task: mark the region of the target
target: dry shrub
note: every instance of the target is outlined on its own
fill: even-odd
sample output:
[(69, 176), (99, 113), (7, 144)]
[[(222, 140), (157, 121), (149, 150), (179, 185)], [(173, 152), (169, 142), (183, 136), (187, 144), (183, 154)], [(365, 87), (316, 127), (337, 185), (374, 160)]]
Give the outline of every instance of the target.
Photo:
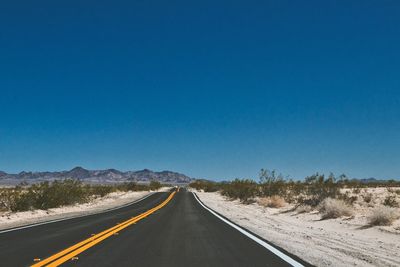
[(267, 197), (261, 198), (258, 200), (258, 204), (265, 207), (276, 208), (280, 208), (285, 206), (286, 204), (285, 200), (282, 197), (278, 196), (273, 196), (271, 197)]
[(322, 214), (322, 219), (338, 218), (344, 216), (350, 216), (354, 213), (353, 212), (350, 206), (349, 206), (342, 200), (335, 199), (329, 198), (325, 198), (318, 207), (319, 212)]
[(399, 219), (400, 215), (397, 209), (383, 206), (373, 210), (373, 211), (369, 217), (368, 216), (368, 221), (369, 225), (376, 226), (376, 225), (387, 226), (392, 224), (395, 220)]
[(346, 204), (352, 205), (358, 200), (358, 196), (356, 195), (351, 196), (350, 192), (348, 190), (346, 193), (339, 196), (338, 197), (338, 198), (343, 200)]
[(385, 206), (394, 207), (399, 207), (399, 203), (397, 202), (396, 197), (395, 195), (388, 195), (385, 199), (383, 203)]
[(371, 202), (373, 195), (372, 193), (365, 193), (367, 194), (363, 195), (363, 198), (364, 202), (369, 203)]
[(360, 194), (361, 190), (360, 188), (353, 188), (352, 193), (355, 194)]
[(269, 202), (269, 198), (267, 197), (262, 197), (263, 198), (259, 198), (257, 201), (257, 202), (260, 206), (267, 207)]
[(307, 205), (301, 205), (297, 207), (296, 210), (298, 214), (304, 213), (308, 213), (312, 211), (313, 210), (311, 206)]

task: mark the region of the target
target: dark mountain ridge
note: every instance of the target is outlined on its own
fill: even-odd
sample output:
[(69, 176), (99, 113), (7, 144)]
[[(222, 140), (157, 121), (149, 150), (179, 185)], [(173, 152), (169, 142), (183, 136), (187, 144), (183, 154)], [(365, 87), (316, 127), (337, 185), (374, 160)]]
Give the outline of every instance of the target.
[(77, 179), (89, 183), (115, 183), (132, 181), (137, 182), (143, 182), (158, 181), (162, 183), (180, 184), (189, 183), (194, 179), (180, 173), (169, 171), (165, 171), (157, 172), (147, 169), (136, 171), (127, 171), (125, 172), (114, 169), (98, 170), (88, 170), (81, 167), (76, 167), (68, 171), (42, 172), (30, 172), (24, 171), (17, 174), (9, 174), (0, 170), (0, 184), (17, 184), (24, 181), (30, 183), (34, 183), (44, 181), (49, 181), (65, 179)]

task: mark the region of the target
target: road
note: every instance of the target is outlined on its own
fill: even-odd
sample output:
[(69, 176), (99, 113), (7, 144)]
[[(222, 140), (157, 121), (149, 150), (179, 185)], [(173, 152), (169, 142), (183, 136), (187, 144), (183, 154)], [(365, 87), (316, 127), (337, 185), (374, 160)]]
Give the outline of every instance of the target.
[[(62, 257), (69, 259), (62, 262), (62, 266), (186, 266), (194, 267), (199, 266), (292, 266), (289, 263), (212, 214), (201, 205), (191, 192), (183, 189), (176, 193), (156, 193), (137, 203), (109, 212), (42, 225), (0, 234), (0, 266), (28, 266), (43, 263), (45, 259), (67, 248), (72, 248), (66, 253), (62, 253), (49, 262), (50, 266), (56, 266), (55, 262)], [(308, 267), (308, 264), (295, 257), (284, 252), (288, 257)], [(78, 243), (89, 238), (85, 246), (73, 246)], [(109, 228), (106, 239), (104, 234), (98, 234)], [(145, 217), (142, 214), (149, 210), (153, 212)], [(158, 210), (150, 210), (164, 203)], [(34, 262), (34, 258), (42, 260)], [(100, 241), (100, 236), (105, 239)]]

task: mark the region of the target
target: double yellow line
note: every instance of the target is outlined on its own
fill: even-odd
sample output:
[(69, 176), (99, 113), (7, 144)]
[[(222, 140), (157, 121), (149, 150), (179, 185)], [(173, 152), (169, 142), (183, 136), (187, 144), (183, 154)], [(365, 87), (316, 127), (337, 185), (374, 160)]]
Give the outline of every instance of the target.
[(119, 224), (91, 237), (80, 242), (57, 253), (35, 264), (31, 265), (31, 267), (39, 267), (43, 266), (52, 267), (58, 266), (74, 257), (93, 246), (99, 243), (109, 237), (117, 233), (123, 229), (137, 222), (146, 217), (165, 206), (174, 196), (176, 194), (176, 190), (169, 195), (167, 199), (160, 204), (153, 208), (141, 214)]

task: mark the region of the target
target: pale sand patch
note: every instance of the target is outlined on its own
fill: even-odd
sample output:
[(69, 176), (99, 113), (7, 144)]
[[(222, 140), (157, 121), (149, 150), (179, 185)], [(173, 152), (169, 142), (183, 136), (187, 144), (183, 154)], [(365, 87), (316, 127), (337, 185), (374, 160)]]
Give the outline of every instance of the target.
[[(286, 212), (291, 206), (279, 209), (262, 207), (256, 203), (249, 205), (242, 204), (237, 201), (229, 201), (218, 193), (212, 193), (196, 192), (204, 204), (243, 227), (257, 234), (288, 251), (317, 266), (400, 266), (400, 220), (397, 220), (393, 226), (385, 227), (365, 227), (367, 223), (366, 214), (368, 213), (366, 205), (354, 204), (360, 212), (353, 218), (344, 218), (325, 220), (320, 220), (321, 216), (316, 211), (302, 214), (298, 214), (292, 211)], [(376, 204), (380, 203), (382, 199), (383, 189), (372, 189), (378, 193)]]
[[(87, 203), (61, 207), (47, 210), (38, 210), (19, 212), (0, 212), (0, 230), (16, 227), (47, 221), (73, 217), (92, 214), (125, 205), (130, 203), (152, 193), (152, 191), (145, 191), (135, 192), (130, 191), (126, 192), (113, 192), (101, 198), (97, 198)], [(163, 187), (156, 191), (161, 192), (165, 192), (170, 190), (170, 187)]]

